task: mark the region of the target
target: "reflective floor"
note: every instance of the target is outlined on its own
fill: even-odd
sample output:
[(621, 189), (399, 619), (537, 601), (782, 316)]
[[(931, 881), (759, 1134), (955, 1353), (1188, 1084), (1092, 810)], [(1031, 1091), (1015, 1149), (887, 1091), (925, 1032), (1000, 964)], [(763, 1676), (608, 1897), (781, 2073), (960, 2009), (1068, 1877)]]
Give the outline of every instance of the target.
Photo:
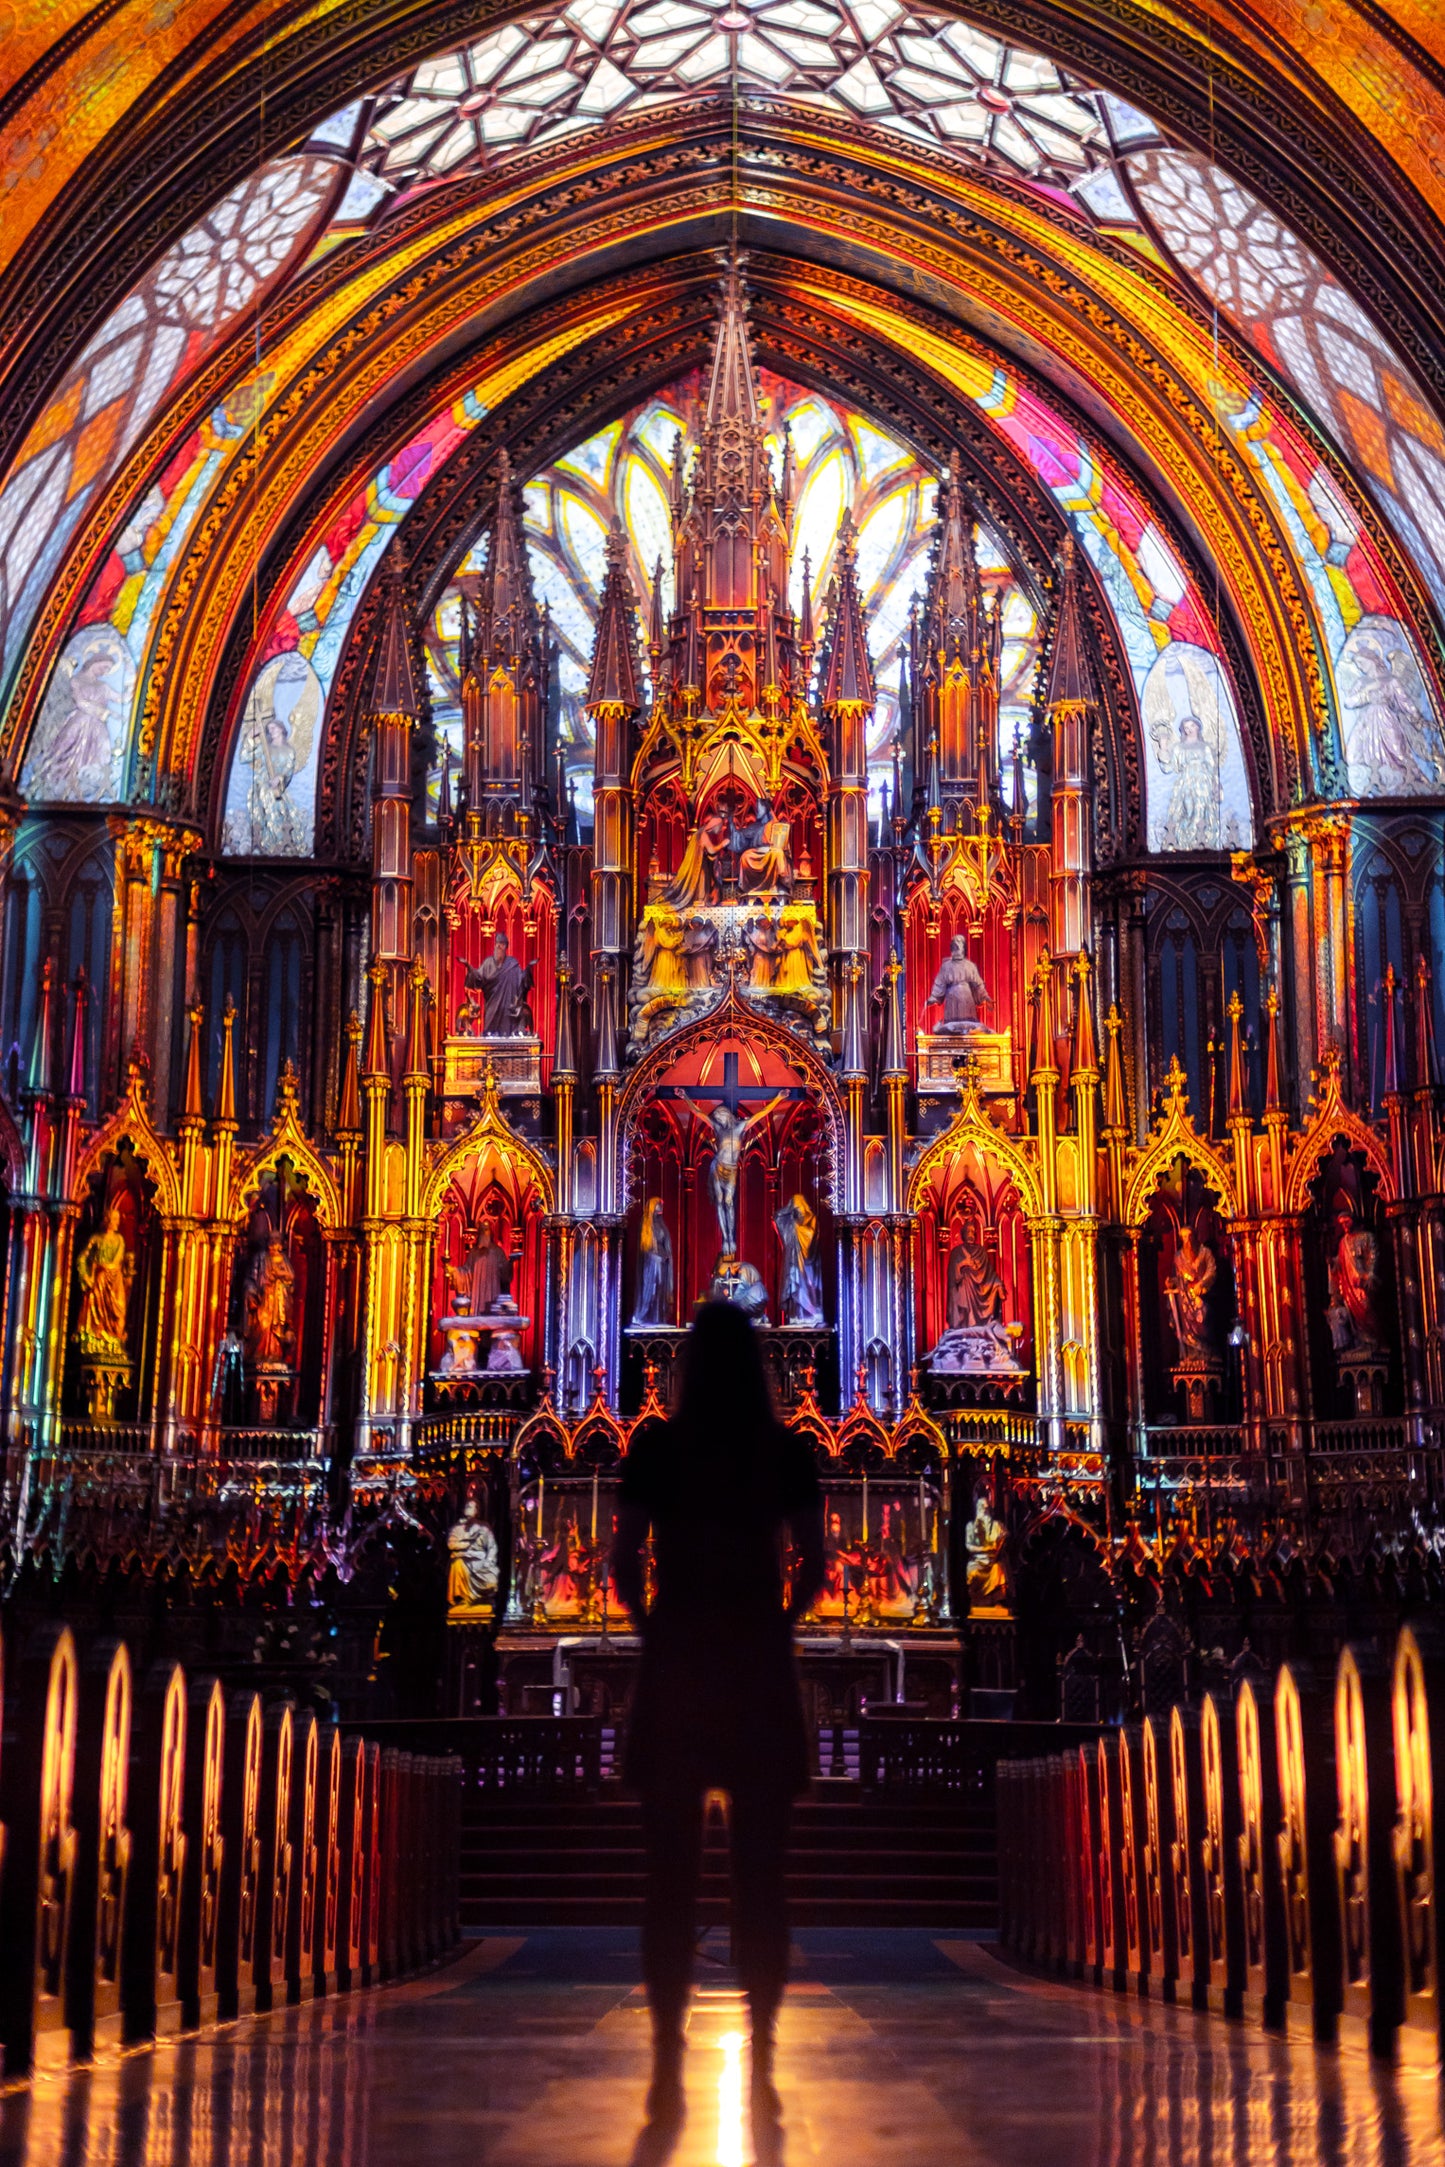
[(1380, 2073), (1352, 2046), (1327, 2054), (1188, 2015), (1020, 1978), (980, 1945), (918, 1933), (803, 1932), (780, 2036), (781, 2131), (751, 2130), (744, 2022), (719, 1934), (704, 1943), (703, 1980), (690, 2025), (687, 2120), (672, 2149), (640, 2129), (649, 2036), (630, 1934), (554, 1930), (476, 1942), (449, 1969), (418, 1982), (231, 2028), (9, 2092), (0, 2106), (0, 2167), (445, 2167), (617, 2167), (670, 2160), (678, 2167), (747, 2167), (754, 2159), (846, 2167), (1035, 2167), (1241, 2167), (1246, 2160), (1297, 2167), (1417, 2167), (1445, 2160), (1438, 2081), (1420, 2067)]

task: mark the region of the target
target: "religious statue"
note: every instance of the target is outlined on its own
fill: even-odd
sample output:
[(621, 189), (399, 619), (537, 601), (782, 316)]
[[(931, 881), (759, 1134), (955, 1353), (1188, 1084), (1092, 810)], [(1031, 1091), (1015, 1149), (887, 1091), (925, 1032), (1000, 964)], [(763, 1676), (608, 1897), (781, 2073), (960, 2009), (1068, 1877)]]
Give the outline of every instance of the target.
[(654, 1197), (645, 1203), (640, 1239), (637, 1287), (631, 1323), (633, 1327), (671, 1325), (673, 1321), (673, 1292), (674, 1280), (672, 1246), (662, 1209), (662, 1199)]
[(1180, 1226), (1176, 1242), (1174, 1274), (1166, 1283), (1166, 1294), (1181, 1359), (1191, 1361), (1218, 1360), (1210, 1330), (1208, 1303), (1219, 1265), (1212, 1247), (1202, 1241), (1187, 1220)]
[(975, 1496), (973, 1516), (965, 1528), (966, 1582), (971, 1612), (1007, 1613), (1009, 1606), (1009, 1579), (1006, 1562), (1007, 1532), (991, 1510), (986, 1489), (981, 1486)]
[(82, 1291), (74, 1339), (82, 1355), (98, 1356), (116, 1364), (127, 1362), (127, 1316), (129, 1290), (135, 1267), (123, 1234), (119, 1207), (113, 1204), (106, 1208), (102, 1229), (91, 1236), (75, 1267)]
[(755, 1323), (766, 1323), (767, 1294), (761, 1274), (755, 1266), (741, 1261), (734, 1255), (724, 1255), (719, 1258), (709, 1285), (708, 1299), (728, 1302), (740, 1309)]
[(809, 909), (795, 908), (784, 911), (779, 922), (777, 938), (777, 962), (772, 989), (776, 994), (813, 994), (822, 967), (818, 943), (817, 920)]
[(1378, 1247), (1373, 1233), (1357, 1220), (1342, 1213), (1336, 1217), (1337, 1242), (1329, 1270), (1330, 1304), (1326, 1314), (1336, 1350), (1358, 1349), (1376, 1353), (1385, 1343), (1376, 1304), (1380, 1288)]
[(713, 812), (700, 819), (695, 825), (674, 878), (665, 892), (665, 901), (678, 911), (685, 911), (720, 900), (722, 890), (721, 861), (730, 844), (729, 824), (721, 813)]
[(765, 917), (748, 925), (744, 935), (744, 942), (750, 956), (748, 984), (750, 990), (756, 992), (772, 991), (779, 943), (777, 930), (772, 920)]
[(780, 1289), (783, 1324), (793, 1326), (821, 1326), (824, 1322), (820, 1268), (817, 1250), (817, 1217), (805, 1197), (796, 1193), (775, 1215), (774, 1224), (782, 1244), (783, 1260)]
[(651, 906), (645, 911), (641, 932), (640, 982), (638, 991), (643, 999), (674, 997), (685, 1000), (689, 991), (689, 973), (684, 957), (685, 933), (675, 910), (665, 904)]
[(494, 938), (492, 954), (466, 972), (466, 987), (481, 992), (483, 1007), (482, 1031), (486, 1036), (518, 1036), (530, 1033), (533, 1021), (526, 1001), (533, 982), (533, 967), (523, 965), (511, 955), (507, 936), (499, 931)]
[(481, 1610), (490, 1612), (495, 1603), (499, 1582), (498, 1545), (493, 1531), (481, 1517), (476, 1498), (467, 1497), (461, 1519), (450, 1528), (447, 1538), (449, 1557), (447, 1596), (448, 1610), (454, 1613)]
[(962, 934), (953, 936), (949, 956), (942, 962), (929, 995), (930, 1003), (943, 1005), (943, 1017), (939, 1029), (944, 1032), (963, 1033), (978, 1028), (978, 1009), (980, 1005), (992, 1005), (992, 998), (977, 966), (968, 955), (966, 938)]
[(743, 1145), (748, 1133), (759, 1125), (780, 1101), (782, 1096), (779, 1091), (753, 1116), (746, 1118), (724, 1103), (702, 1116), (714, 1127), (716, 1148), (709, 1174), (709, 1185), (719, 1227), (722, 1253), (726, 1259), (737, 1255), (737, 1193)]
[(280, 1235), (273, 1232), (254, 1258), (246, 1285), (244, 1299), (244, 1342), (247, 1358), (255, 1373), (270, 1368), (289, 1369), (295, 1338), (295, 1273)]
[(792, 887), (791, 830), (788, 820), (775, 818), (771, 802), (765, 798), (758, 801), (756, 816), (751, 822), (732, 826), (730, 833), (731, 846), (737, 853), (737, 879), (739, 895), (788, 893)]
[(1001, 1318), (1005, 1289), (982, 1239), (971, 1241), (965, 1231), (949, 1252), (947, 1263), (946, 1296), (946, 1323), (949, 1331), (970, 1327), (993, 1326)]
[(468, 1309), (461, 1313), (483, 1317), (499, 1308), (502, 1297), (510, 1292), (512, 1273), (512, 1260), (497, 1241), (491, 1222), (484, 1217), (477, 1230), (474, 1245), (465, 1267), (470, 1280)]
[(682, 953), (689, 991), (706, 991), (713, 982), (718, 937), (716, 928), (699, 919), (687, 925), (683, 938)]

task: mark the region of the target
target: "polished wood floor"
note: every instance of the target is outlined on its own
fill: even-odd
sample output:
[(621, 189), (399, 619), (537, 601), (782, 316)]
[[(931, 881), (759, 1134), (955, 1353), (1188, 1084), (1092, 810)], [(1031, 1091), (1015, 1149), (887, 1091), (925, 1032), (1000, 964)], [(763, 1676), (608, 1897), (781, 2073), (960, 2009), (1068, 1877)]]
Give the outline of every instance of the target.
[(802, 1932), (781, 2031), (782, 2132), (753, 2147), (743, 2015), (727, 1969), (725, 1937), (708, 1936), (690, 2028), (687, 2119), (672, 2151), (641, 2133), (648, 2032), (632, 1936), (624, 1930), (554, 1931), (484, 1938), (443, 1971), (408, 1984), (230, 2027), (12, 2089), (0, 2104), (0, 2167), (614, 2167), (671, 2160), (678, 2167), (745, 2167), (755, 2159), (835, 2167), (1403, 2167), (1445, 2162), (1438, 2078), (1420, 2066), (1380, 2072), (1352, 2045), (1325, 2053), (1190, 2015), (1022, 1978), (976, 1942), (915, 1932)]

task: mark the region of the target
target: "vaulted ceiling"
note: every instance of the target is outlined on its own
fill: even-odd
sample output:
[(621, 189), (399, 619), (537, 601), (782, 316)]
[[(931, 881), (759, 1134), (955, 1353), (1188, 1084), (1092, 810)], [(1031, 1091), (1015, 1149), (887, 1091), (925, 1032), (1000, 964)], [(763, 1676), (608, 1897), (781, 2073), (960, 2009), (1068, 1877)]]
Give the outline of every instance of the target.
[(316, 790), (318, 847), (344, 854), (355, 822), (346, 779), (375, 616), (368, 582), (400, 529), (418, 608), (433, 604), (488, 515), (501, 445), (526, 474), (703, 359), (714, 319), (715, 250), (735, 241), (749, 253), (758, 360), (869, 412), (933, 467), (958, 452), (977, 502), (1041, 597), (1070, 530), (1094, 566), (1101, 639), (1128, 693), (1130, 624), (1164, 647), (1175, 611), (1230, 677), (1261, 820), (1304, 795), (1348, 789), (1349, 636), (1361, 620), (1398, 628), (1398, 663), (1438, 731), (1445, 582), (1445, 306), (1440, 287), (1445, 74), (1420, 44), (1427, 10), (1288, 0), (1169, 9), (1100, 3), (910, 10), (891, 0), (579, 0), (569, 10), (371, 0), (278, 9), (196, 0), (127, 0), (82, 11), (34, 0), (5, 55), (21, 73), (4, 92), (0, 304), (0, 768), (33, 797), (54, 796), (55, 762), (24, 763), (60, 671), (78, 671), (106, 627), (131, 729), (110, 781), (71, 795), (162, 806), (218, 836), (228, 751), (254, 673), (293, 638), (322, 643), (327, 719)]

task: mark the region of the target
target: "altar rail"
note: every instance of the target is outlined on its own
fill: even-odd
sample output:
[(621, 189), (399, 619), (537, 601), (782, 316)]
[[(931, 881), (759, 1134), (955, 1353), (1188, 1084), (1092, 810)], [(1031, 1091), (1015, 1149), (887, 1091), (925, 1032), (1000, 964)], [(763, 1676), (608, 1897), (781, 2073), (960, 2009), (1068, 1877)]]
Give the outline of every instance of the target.
[(1019, 1754), (1068, 1747), (1076, 1749), (1099, 1738), (1098, 1725), (978, 1719), (950, 1720), (876, 1713), (863, 1717), (858, 1724), (858, 1780), (870, 1792), (897, 1797), (941, 1797), (984, 1808), (993, 1807), (998, 1764)]
[(165, 1662), (138, 1678), (124, 1642), (107, 1636), (80, 1647), (67, 1626), (38, 1629), (4, 1668), (0, 1851), (0, 2033), (6, 2079), (124, 2045), (389, 1979), (437, 1960), (459, 1940), (460, 1764), (445, 1754), (415, 1753), (319, 1725), (312, 1713)]
[(1024, 1960), (1064, 1976), (1330, 2042), (1346, 2029), (1387, 2058), (1406, 2040), (1438, 2059), (1445, 2044), (1445, 1816), (1434, 1803), (1445, 1785), (1445, 1639), (1426, 1627), (1404, 1628), (1389, 1666), (1345, 1648), (1331, 1679), (1295, 1662), (1169, 1714), (1103, 1734), (1095, 1745), (1002, 1761), (997, 1780), (1001, 1942)]
[(602, 1782), (613, 1774), (610, 1751), (612, 1732), (599, 1718), (580, 1716), (508, 1716), (422, 1719), (379, 1719), (362, 1723), (366, 1736), (378, 1742), (448, 1756), (459, 1765), (466, 1799), (507, 1797), (563, 1798), (595, 1796)]

